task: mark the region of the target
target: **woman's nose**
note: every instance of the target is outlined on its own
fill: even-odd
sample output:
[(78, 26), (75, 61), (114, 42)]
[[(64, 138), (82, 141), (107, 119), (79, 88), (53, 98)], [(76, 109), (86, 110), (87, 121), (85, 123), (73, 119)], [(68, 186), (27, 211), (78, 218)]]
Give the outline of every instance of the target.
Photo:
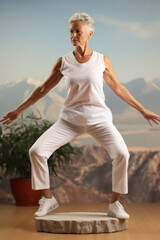
[(72, 35), (72, 37), (77, 37), (77, 33), (75, 32), (73, 32)]

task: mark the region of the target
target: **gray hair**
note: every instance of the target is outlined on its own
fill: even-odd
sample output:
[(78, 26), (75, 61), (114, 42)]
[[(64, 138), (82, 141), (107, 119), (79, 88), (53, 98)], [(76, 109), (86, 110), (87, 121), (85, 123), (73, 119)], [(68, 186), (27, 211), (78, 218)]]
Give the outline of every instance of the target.
[(86, 23), (86, 25), (88, 33), (91, 31), (93, 31), (94, 33), (95, 27), (95, 23), (93, 18), (87, 14), (85, 13), (75, 13), (69, 20), (69, 24), (70, 24), (75, 21), (82, 21)]

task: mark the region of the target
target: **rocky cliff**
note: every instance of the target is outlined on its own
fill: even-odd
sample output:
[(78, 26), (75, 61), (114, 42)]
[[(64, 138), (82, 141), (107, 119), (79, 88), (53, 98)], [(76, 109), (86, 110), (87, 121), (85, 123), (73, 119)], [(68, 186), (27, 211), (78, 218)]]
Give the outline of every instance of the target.
[[(109, 157), (106, 151), (101, 146), (97, 145), (87, 145), (80, 148), (80, 151), (77, 150), (75, 156), (74, 161), (68, 165), (66, 165), (62, 168), (57, 168), (57, 172), (58, 176), (51, 176), (51, 188), (53, 192), (59, 203), (76, 202), (84, 203), (99, 202), (109, 202), (111, 197), (112, 187), (112, 161)], [(130, 201), (137, 202), (160, 202), (160, 151), (141, 151), (136, 152), (130, 151), (130, 156), (128, 172), (129, 189), (129, 193), (121, 196), (121, 201), (130, 202)], [(9, 186), (9, 182), (1, 182), (0, 189), (0, 201), (5, 203), (10, 202), (14, 202)]]
[[(58, 177), (52, 177), (51, 182), (52, 188), (58, 199), (62, 202), (94, 202), (98, 201), (101, 202), (110, 200), (112, 188), (112, 161), (109, 157), (107, 153), (101, 146), (95, 145), (90, 145), (88, 146), (84, 146), (80, 148), (81, 153), (77, 153), (75, 157), (74, 162), (64, 168), (58, 170)], [(130, 152), (130, 158), (128, 172), (129, 191), (128, 194), (122, 196), (122, 201), (145, 202), (156, 202), (160, 201), (160, 151), (146, 151), (142, 152), (138, 152)]]

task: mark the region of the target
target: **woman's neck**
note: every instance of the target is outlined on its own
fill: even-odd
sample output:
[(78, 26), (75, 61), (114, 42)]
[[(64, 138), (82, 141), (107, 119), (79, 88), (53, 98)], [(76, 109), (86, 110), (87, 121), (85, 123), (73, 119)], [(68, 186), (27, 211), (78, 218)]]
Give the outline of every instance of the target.
[(74, 55), (77, 56), (84, 57), (92, 54), (92, 50), (90, 50), (89, 46), (83, 46), (85, 47), (77, 46), (74, 51)]

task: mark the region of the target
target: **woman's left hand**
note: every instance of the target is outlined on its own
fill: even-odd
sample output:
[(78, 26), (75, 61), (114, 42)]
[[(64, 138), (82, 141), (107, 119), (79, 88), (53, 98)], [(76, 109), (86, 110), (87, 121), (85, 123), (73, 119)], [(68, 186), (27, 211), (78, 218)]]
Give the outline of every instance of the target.
[(160, 123), (157, 121), (160, 121), (160, 116), (149, 110), (145, 109), (142, 114), (144, 116), (151, 126), (153, 126), (152, 122), (150, 121), (152, 121), (158, 125)]

